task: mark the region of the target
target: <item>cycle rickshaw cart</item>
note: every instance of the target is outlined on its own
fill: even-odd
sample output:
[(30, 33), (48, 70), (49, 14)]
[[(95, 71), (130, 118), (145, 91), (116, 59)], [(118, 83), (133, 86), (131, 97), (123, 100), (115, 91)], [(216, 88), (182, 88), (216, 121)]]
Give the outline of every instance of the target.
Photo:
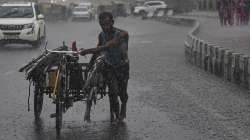
[[(75, 56), (76, 52), (74, 51), (69, 51), (67, 46), (65, 45), (53, 50), (46, 49), (43, 54), (34, 59), (26, 65), (19, 69), (20, 72), (26, 72), (26, 79), (30, 81), (29, 92), (29, 98), (30, 96), (30, 92), (31, 84), (33, 84), (34, 90), (34, 113), (35, 119), (39, 118), (42, 111), (43, 105), (43, 101), (44, 95), (48, 95), (48, 96), (52, 101), (52, 103), (56, 105), (56, 109), (55, 113), (50, 115), (51, 118), (55, 118), (57, 136), (59, 137), (62, 126), (62, 121), (63, 115), (67, 110), (68, 108), (72, 107), (74, 102), (81, 101), (85, 101), (91, 104), (96, 101), (103, 98), (107, 93), (105, 86), (104, 86), (102, 77), (96, 73), (94, 65), (90, 65), (89, 63), (79, 63), (78, 56)], [(90, 111), (91, 105), (89, 107), (87, 103), (86, 111)], [(96, 77), (93, 79), (89, 79), (89, 77)], [(90, 85), (91, 82), (91, 88)]]

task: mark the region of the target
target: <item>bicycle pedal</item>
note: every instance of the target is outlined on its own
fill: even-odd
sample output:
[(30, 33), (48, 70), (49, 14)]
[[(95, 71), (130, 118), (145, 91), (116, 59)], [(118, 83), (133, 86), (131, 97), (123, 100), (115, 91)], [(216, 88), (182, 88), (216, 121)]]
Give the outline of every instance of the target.
[(55, 118), (56, 117), (56, 113), (52, 113), (51, 115), (50, 113), (50, 118)]

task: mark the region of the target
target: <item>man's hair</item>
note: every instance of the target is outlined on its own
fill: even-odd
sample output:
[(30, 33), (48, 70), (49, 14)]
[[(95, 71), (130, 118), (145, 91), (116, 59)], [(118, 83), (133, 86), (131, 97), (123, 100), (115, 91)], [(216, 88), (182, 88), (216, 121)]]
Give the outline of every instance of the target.
[(112, 13), (108, 12), (103, 12), (99, 14), (99, 21), (101, 21), (105, 19), (106, 18), (111, 18), (109, 19), (113, 20), (113, 16)]

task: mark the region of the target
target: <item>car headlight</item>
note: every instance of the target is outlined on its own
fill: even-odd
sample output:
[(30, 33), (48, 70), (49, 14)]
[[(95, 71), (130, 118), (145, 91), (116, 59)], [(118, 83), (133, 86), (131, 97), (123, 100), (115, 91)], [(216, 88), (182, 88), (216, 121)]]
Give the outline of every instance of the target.
[(29, 31), (28, 33), (27, 31), (27, 35), (35, 33), (34, 32), (35, 24), (33, 23), (29, 23), (31, 24), (25, 24), (23, 29), (32, 29), (30, 30)]
[(28, 23), (30, 24), (25, 24), (24, 27), (24, 29), (33, 28), (34, 28), (34, 23)]

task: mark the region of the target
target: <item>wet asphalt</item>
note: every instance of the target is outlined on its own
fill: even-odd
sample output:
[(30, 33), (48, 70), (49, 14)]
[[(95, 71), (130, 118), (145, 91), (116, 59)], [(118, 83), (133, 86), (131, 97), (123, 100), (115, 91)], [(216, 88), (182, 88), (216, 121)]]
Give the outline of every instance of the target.
[[(110, 123), (109, 118), (109, 106), (107, 97), (97, 102), (91, 113), (91, 123), (87, 123), (83, 121), (83, 117), (85, 106), (83, 102), (76, 103), (63, 115), (63, 127), (60, 139), (65, 140), (151, 140), (243, 140), (250, 139), (250, 101), (250, 96), (247, 90), (233, 84), (224, 81), (188, 64), (185, 60), (184, 53), (184, 41), (187, 33), (191, 27), (185, 27), (169, 25), (149, 20), (144, 20), (129, 17), (116, 19), (116, 26), (128, 31), (130, 35), (129, 51), (130, 65), (130, 78), (128, 88), (129, 95), (127, 117), (125, 121), (121, 123)], [(35, 49), (27, 45), (14, 45), (4, 46), (0, 50), (0, 140), (52, 140), (56, 139), (55, 125), (55, 120), (49, 117), (50, 114), (55, 112), (55, 106), (46, 96), (45, 99), (41, 119), (37, 121), (34, 120), (32, 94), (31, 101), (31, 111), (27, 112), (28, 83), (25, 79), (24, 73), (19, 73), (17, 69), (38, 55), (43, 51), (42, 47)], [(47, 23), (47, 30), (48, 48), (55, 48), (61, 45), (63, 40), (68, 44), (76, 40), (78, 48), (86, 48), (95, 47), (97, 40), (97, 36), (100, 29), (96, 21), (86, 22), (65, 22)], [(80, 58), (82, 61), (87, 61), (90, 56)]]

